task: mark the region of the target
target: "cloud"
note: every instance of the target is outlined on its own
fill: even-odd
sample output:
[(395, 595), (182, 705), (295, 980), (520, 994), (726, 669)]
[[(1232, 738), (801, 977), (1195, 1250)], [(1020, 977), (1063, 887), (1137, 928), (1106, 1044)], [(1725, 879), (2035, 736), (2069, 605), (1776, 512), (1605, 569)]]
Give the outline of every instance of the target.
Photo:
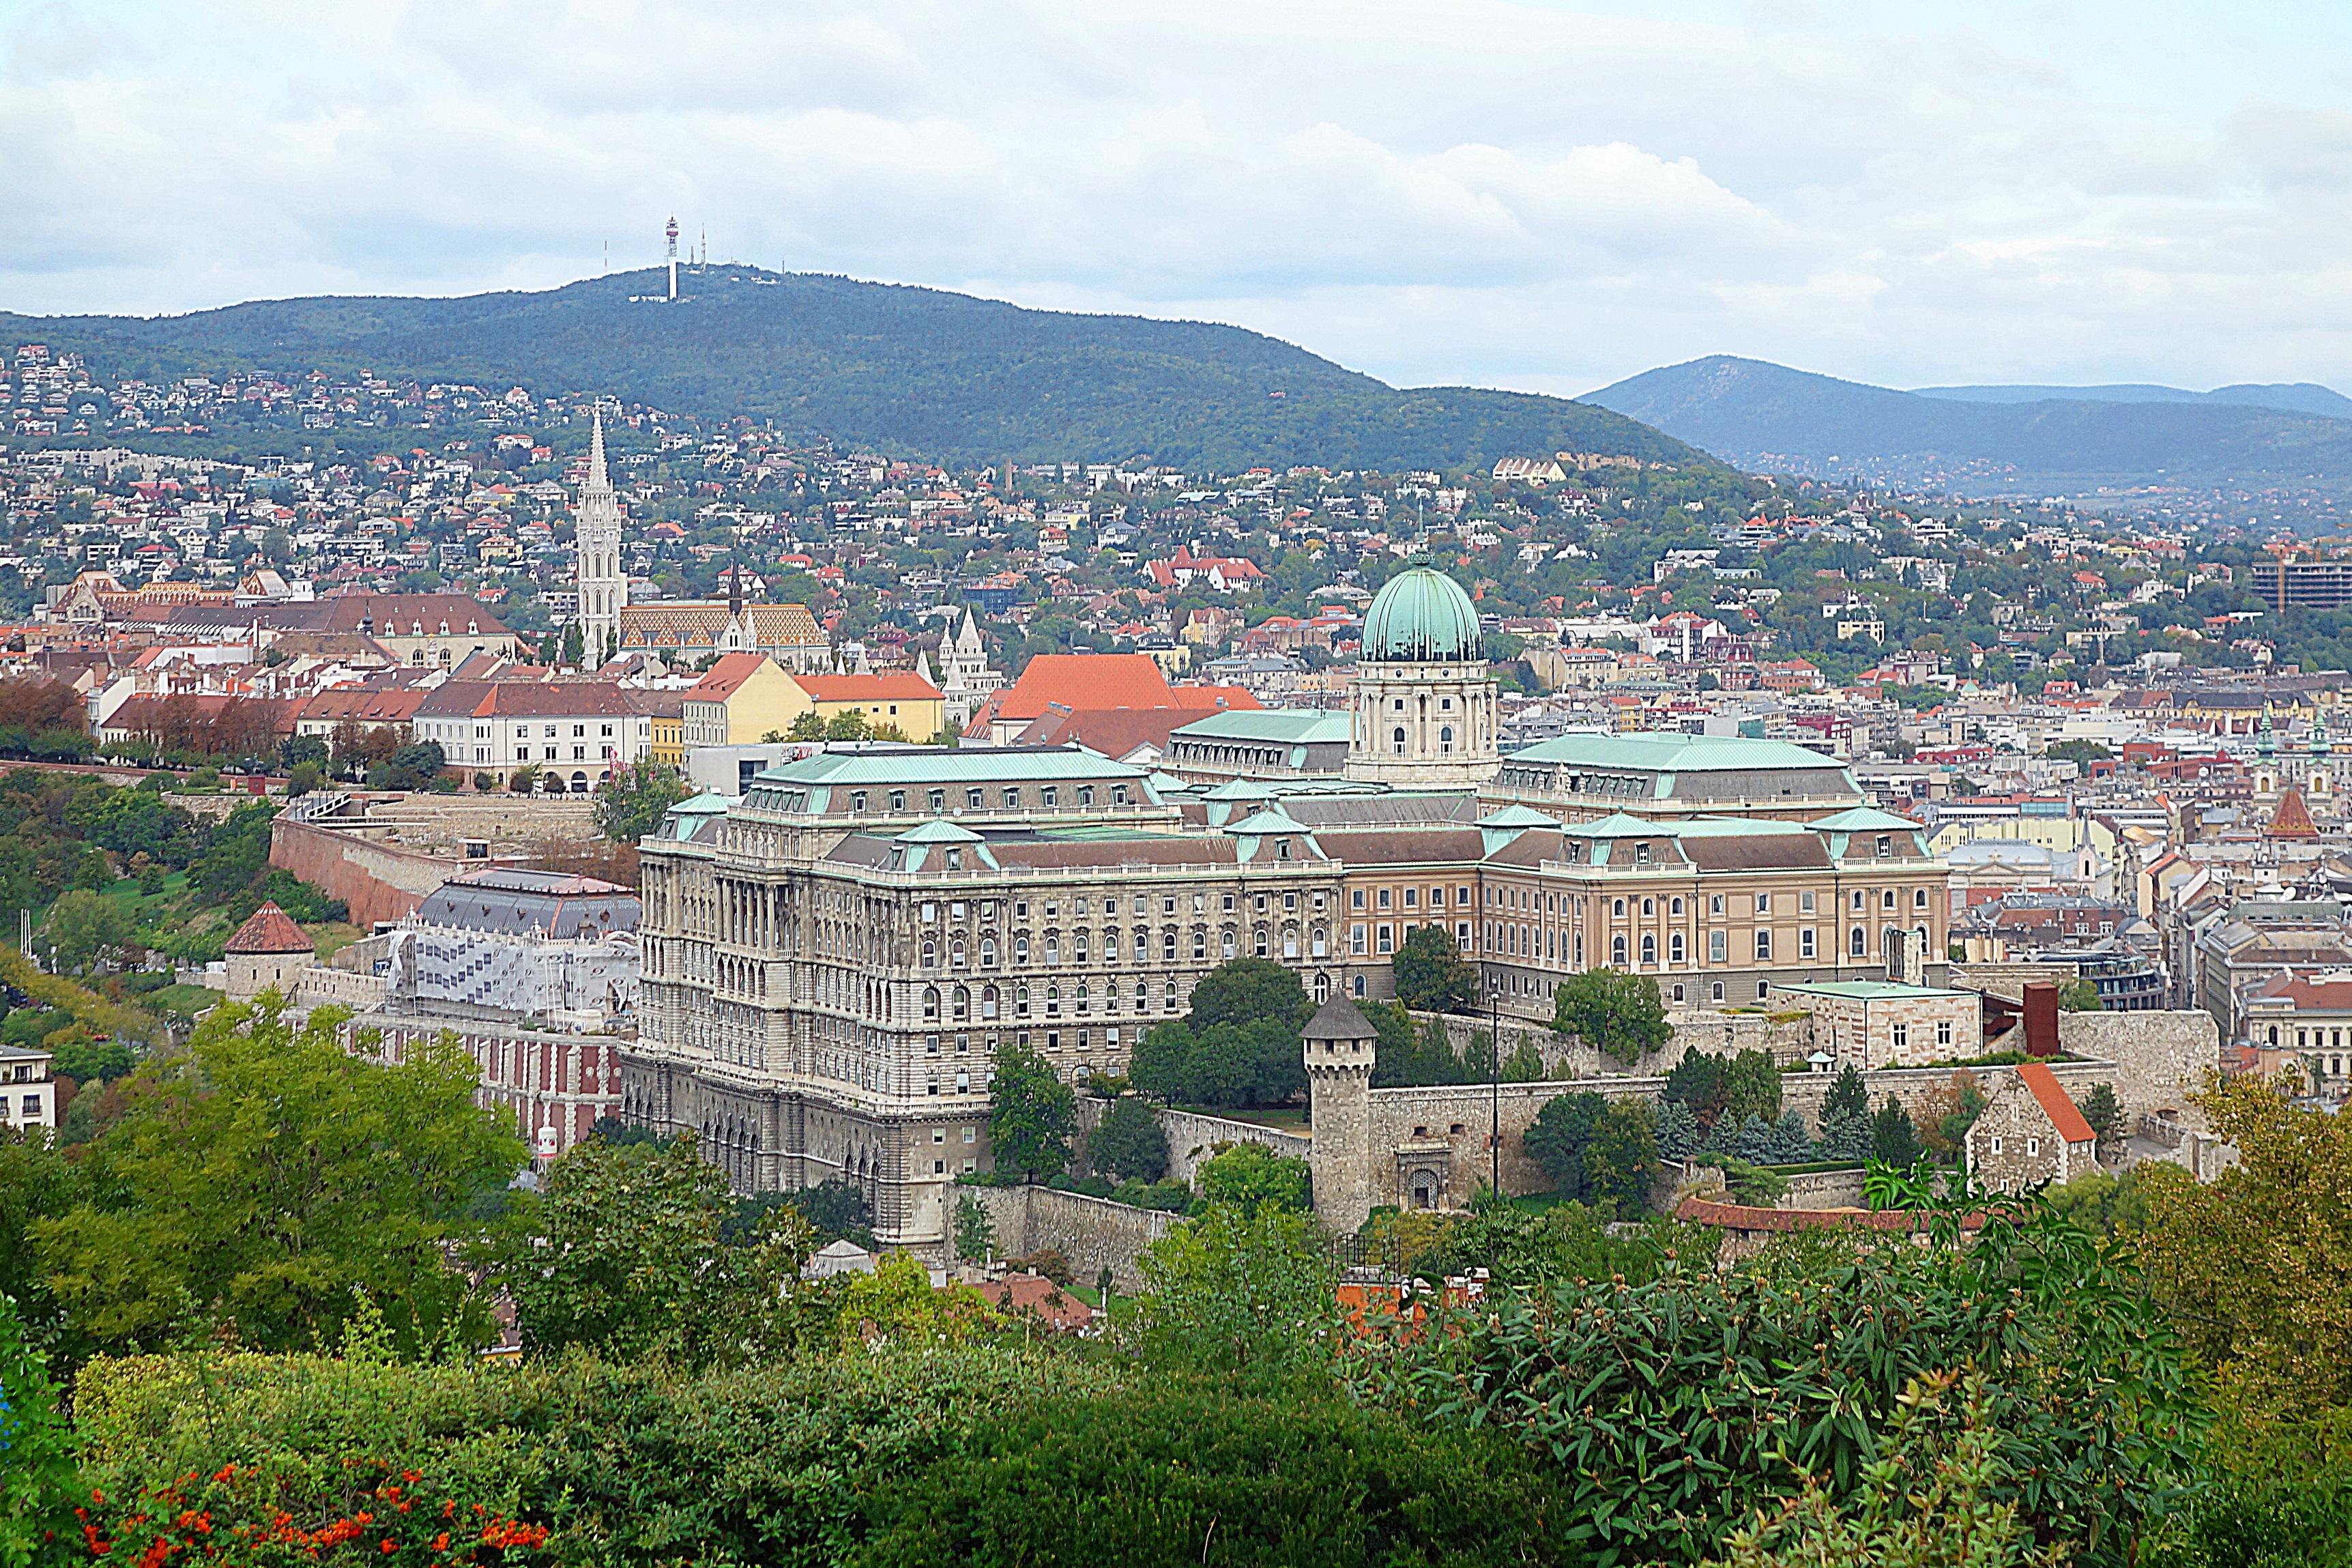
[[(720, 257), (979, 291), (1024, 302), (1238, 321), (1398, 382), (1465, 382), (1570, 392), (1712, 351), (1748, 353), (1899, 384), (1986, 379), (2352, 379), (2342, 261), (2352, 116), (2296, 99), (2295, 82), (2334, 79), (2293, 60), (2293, 37), (2200, 39), (2196, 25), (2116, 6), (1906, 6), (1904, 25), (1853, 4), (1626, 5), (1625, 16), (1479, 0), (1168, 0), (955, 6), (932, 1), (387, 0), (365, 7), (223, 0), (205, 9), (122, 3), (0, 30), (0, 307), (38, 311), (188, 310), (264, 295), (551, 286), (612, 263), (650, 265), (670, 214)], [(2133, 85), (2100, 40), (2130, 20), (2147, 58), (2214, 60), (2197, 94)]]

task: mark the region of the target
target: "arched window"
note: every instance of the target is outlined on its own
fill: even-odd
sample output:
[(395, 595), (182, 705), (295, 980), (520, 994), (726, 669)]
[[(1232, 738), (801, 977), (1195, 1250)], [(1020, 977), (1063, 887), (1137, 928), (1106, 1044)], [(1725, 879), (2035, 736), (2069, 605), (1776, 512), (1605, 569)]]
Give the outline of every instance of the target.
[(992, 937), (983, 937), (979, 943), (980, 959), (981, 966), (993, 968), (997, 963), (997, 950), (995, 939)]
[(940, 997), (939, 990), (934, 987), (927, 987), (923, 994), (923, 1017), (927, 1020), (935, 1021), (939, 1016)]
[(1627, 915), (1627, 904), (1625, 899), (1618, 898), (1613, 900), (1612, 913), (1615, 918), (1622, 919)]
[(1016, 988), (1014, 995), (1014, 1008), (1016, 1016), (1025, 1017), (1029, 1015), (1031, 999), (1028, 986), (1024, 985)]
[(1406, 752), (1406, 731), (1402, 726), (1392, 730), (1391, 742), (1394, 754), (1402, 755)]
[(935, 967), (937, 960), (937, 948), (935, 941), (929, 938), (925, 938), (920, 944), (920, 966), (927, 968)]
[(1088, 963), (1088, 932), (1083, 930), (1073, 932), (1074, 962), (1082, 964)]
[(1045, 939), (1044, 952), (1045, 963), (1049, 964), (1057, 963), (1059, 960), (1059, 942), (1057, 934), (1049, 932)]
[(951, 1017), (957, 1021), (963, 1021), (969, 1016), (970, 994), (967, 988), (959, 985), (951, 992)]
[(1850, 940), (1850, 952), (1852, 956), (1858, 957), (1865, 956), (1867, 952), (1866, 933), (1864, 928), (1857, 927), (1852, 929)]
[(950, 941), (950, 963), (953, 967), (961, 968), (967, 965), (968, 958), (965, 940), (960, 935)]
[(1268, 935), (1268, 928), (1262, 924), (1255, 928), (1254, 938), (1255, 957), (1263, 958), (1269, 956)]
[(1328, 1000), (1330, 989), (1330, 978), (1328, 973), (1318, 973), (1315, 977), (1313, 995), (1318, 1005)]
[(1045, 994), (1045, 1012), (1048, 1016), (1058, 1016), (1060, 1009), (1060, 994), (1057, 984), (1049, 984)]
[(1439, 739), (1441, 753), (1449, 753), (1454, 750), (1454, 731), (1451, 725), (1440, 727)]
[(1686, 950), (1684, 933), (1677, 931), (1670, 934), (1668, 944), (1669, 960), (1673, 964), (1680, 965), (1685, 962)]
[(981, 994), (982, 1016), (985, 1019), (994, 1019), (998, 1015), (999, 993), (995, 985), (984, 986)]
[(1642, 963), (1644, 967), (1655, 966), (1656, 959), (1656, 941), (1654, 933), (1644, 933), (1642, 938)]
[(1685, 914), (1685, 900), (1680, 897), (1675, 897), (1670, 902), (1670, 915), (1679, 918)]
[(1642, 902), (1642, 913), (1645, 918), (1654, 916), (1655, 912), (1655, 899), (1644, 897)]
[(1235, 956), (1237, 949), (1234, 928), (1225, 926), (1221, 932), (1221, 952), (1223, 959), (1230, 960)]
[(1310, 955), (1318, 960), (1328, 955), (1328, 929), (1318, 925), (1310, 931)]
[(1923, 926), (1916, 929), (1914, 934), (1917, 951), (1921, 957), (1921, 962), (1925, 962), (1929, 939), (1927, 928)]
[(1013, 944), (1013, 955), (1015, 963), (1024, 964), (1029, 962), (1030, 954), (1029, 938), (1025, 934), (1015, 937)]
[(1283, 957), (1286, 960), (1296, 960), (1299, 955), (1298, 931), (1294, 927), (1286, 927), (1283, 935)]

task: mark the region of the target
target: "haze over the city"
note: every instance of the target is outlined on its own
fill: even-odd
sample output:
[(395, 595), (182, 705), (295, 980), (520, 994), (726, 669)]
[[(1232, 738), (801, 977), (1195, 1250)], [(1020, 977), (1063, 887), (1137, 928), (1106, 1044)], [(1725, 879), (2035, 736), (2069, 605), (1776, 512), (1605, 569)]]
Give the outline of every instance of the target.
[(1738, 353), (1878, 384), (2352, 381), (2345, 300), (2347, 13), (2320, 5), (1928, 4), (1259, 4), (933, 7), (907, 5), (138, 5), (8, 6), (0, 37), (0, 307), (33, 313), (184, 311), (268, 296), (532, 289), (656, 259), (670, 214), (715, 258), (965, 290), (1030, 305), (1216, 319), (1277, 334), (1397, 384), (1451, 382), (1571, 394), (1707, 353)]

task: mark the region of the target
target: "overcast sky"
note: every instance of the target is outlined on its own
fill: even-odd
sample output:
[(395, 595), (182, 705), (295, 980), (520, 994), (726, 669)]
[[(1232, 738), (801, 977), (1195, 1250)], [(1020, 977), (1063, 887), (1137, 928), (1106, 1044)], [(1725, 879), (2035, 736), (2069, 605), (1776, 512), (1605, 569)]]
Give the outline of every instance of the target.
[(1575, 395), (1653, 366), (1726, 352), (1896, 386), (1965, 381), (2324, 381), (2352, 391), (2352, 6), (2321, 1), (1853, 3), (1174, 0), (1131, 5), (663, 0), (71, 3), (0, 0), (0, 310), (152, 313), (310, 292), (452, 293), (550, 287), (601, 269), (655, 264), (670, 214), (717, 258), (967, 290), (1032, 305), (1214, 319), (1265, 331), (1398, 384), (1469, 383)]

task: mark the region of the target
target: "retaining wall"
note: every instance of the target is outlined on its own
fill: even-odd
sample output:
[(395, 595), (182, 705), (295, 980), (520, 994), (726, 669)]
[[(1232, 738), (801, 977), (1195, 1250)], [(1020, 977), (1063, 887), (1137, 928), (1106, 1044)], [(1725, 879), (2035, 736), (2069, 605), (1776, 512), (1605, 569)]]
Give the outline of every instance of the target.
[(271, 866), (286, 870), (348, 904), (352, 921), (365, 930), (374, 922), (397, 921), (413, 912), (425, 897), (453, 877), (484, 863), (441, 856), (374, 837), (357, 827), (334, 828), (281, 816), (272, 822)]
[(2060, 1012), (2059, 1042), (2066, 1051), (2116, 1064), (2114, 1084), (2120, 1106), (2127, 1117), (2164, 1110), (2176, 1111), (2175, 1120), (2203, 1128), (2203, 1115), (2185, 1099), (2220, 1067), (2220, 1034), (2213, 1016), (2200, 1009), (2166, 1011)]
[(1213, 1154), (1218, 1145), (1248, 1142), (1261, 1144), (1279, 1154), (1306, 1160), (1312, 1145), (1308, 1136), (1247, 1121), (1160, 1108), (1155, 1113), (1169, 1146), (1169, 1175), (1192, 1183), (1199, 1166)]
[(1092, 1289), (1103, 1267), (1111, 1268), (1116, 1289), (1132, 1293), (1144, 1284), (1136, 1262), (1145, 1249), (1183, 1217), (1038, 1185), (1011, 1187), (958, 1186), (950, 1189), (955, 1205), (965, 1195), (974, 1196), (990, 1214), (997, 1258), (1028, 1256), (1049, 1247), (1060, 1250), (1071, 1264), (1074, 1282)]

